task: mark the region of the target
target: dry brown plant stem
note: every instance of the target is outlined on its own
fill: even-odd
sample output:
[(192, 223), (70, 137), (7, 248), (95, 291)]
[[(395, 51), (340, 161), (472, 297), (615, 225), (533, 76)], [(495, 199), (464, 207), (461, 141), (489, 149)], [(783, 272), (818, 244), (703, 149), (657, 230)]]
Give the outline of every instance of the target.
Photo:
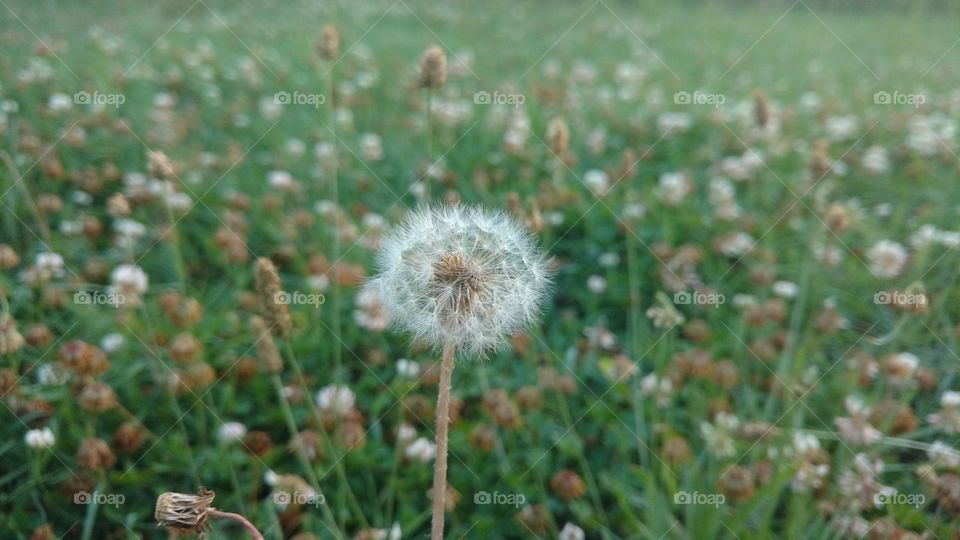
[(455, 347), (451, 345), (446, 345), (443, 350), (438, 400), (436, 412), (436, 452), (433, 489), (432, 540), (443, 540), (443, 535), (445, 512), (445, 503), (447, 487), (446, 477), (447, 473), (448, 435), (450, 403), (455, 354)]
[(250, 536), (255, 540), (264, 540), (263, 536), (253, 524), (242, 515), (234, 513), (220, 511), (213, 508), (210, 508), (207, 513), (208, 517), (219, 519), (225, 519), (234, 521), (242, 525), (247, 531)]

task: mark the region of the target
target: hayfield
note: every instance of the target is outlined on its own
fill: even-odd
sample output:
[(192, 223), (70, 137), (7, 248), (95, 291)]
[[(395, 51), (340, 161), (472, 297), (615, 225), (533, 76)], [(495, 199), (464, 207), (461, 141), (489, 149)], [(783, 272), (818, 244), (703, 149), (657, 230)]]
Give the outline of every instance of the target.
[[(709, 2), (426, 2), (422, 0), (261, 3), (179, 0), (161, 4), (0, 1), (0, 434), (0, 538), (165, 538), (173, 532), (237, 539), (248, 532), (225, 512), (243, 515), (266, 538), (420, 539), (430, 534), (443, 339), (417, 330), (464, 323), (462, 318), (417, 319), (420, 308), (453, 289), (452, 309), (524, 310), (521, 327), (476, 323), (472, 328), (508, 330), (504, 346), (473, 355), (470, 344), (499, 337), (475, 332), (457, 346), (450, 409), (445, 538), (955, 538), (960, 520), (960, 353), (958, 316), (960, 47), (957, 7), (943, 3)], [(553, 278), (548, 292), (520, 274), (517, 289), (490, 287), (516, 266), (540, 271), (532, 246), (470, 260), (484, 238), (506, 238), (501, 221), (444, 241), (441, 227), (414, 233), (411, 250), (388, 262), (402, 226), (418, 211), (456, 207), (502, 214), (534, 239)], [(381, 289), (366, 285), (436, 246), (451, 252)]]

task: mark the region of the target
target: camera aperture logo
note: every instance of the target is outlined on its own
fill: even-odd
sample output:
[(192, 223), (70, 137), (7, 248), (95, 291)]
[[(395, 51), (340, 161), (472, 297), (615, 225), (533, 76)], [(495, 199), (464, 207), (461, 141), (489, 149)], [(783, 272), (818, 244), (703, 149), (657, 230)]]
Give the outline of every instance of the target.
[(708, 505), (718, 507), (725, 504), (725, 495), (718, 493), (703, 493), (696, 491), (693, 492), (679, 491), (674, 493), (673, 500), (675, 505)]
[(473, 99), (475, 105), (503, 105), (514, 106), (516, 109), (525, 104), (525, 94), (520, 94), (502, 93), (498, 91), (491, 93), (487, 91), (479, 91), (474, 93)]
[(110, 506), (119, 507), (125, 503), (125, 495), (117, 493), (104, 493), (96, 491), (93, 492), (79, 491), (73, 494), (73, 503), (79, 505), (95, 504), (99, 506)]
[(524, 494), (520, 493), (501, 493), (497, 491), (492, 493), (484, 491), (474, 492), (474, 504), (479, 505), (511, 505), (518, 508), (526, 504), (526, 498)]
[(873, 100), (875, 105), (903, 105), (912, 106), (917, 109), (926, 102), (926, 95), (918, 93), (904, 93), (897, 91), (892, 92), (884, 91), (875, 92)]
[(73, 301), (75, 305), (106, 305), (118, 308), (125, 303), (125, 297), (122, 293), (94, 291), (79, 291), (74, 294)]
[(73, 100), (75, 104), (80, 105), (112, 106), (117, 108), (125, 103), (125, 95), (121, 93), (102, 93), (96, 90), (92, 93), (85, 91), (79, 91), (73, 94)]
[(724, 104), (726, 99), (724, 94), (703, 92), (698, 90), (693, 92), (679, 91), (674, 94), (674, 104), (679, 105), (703, 105), (712, 106), (717, 109)]
[(273, 501), (277, 506), (286, 507), (290, 505), (301, 506), (319, 506), (325, 504), (325, 499), (324, 495), (315, 493), (311, 491), (304, 492), (298, 491), (292, 491), (278, 490), (273, 493)]
[(879, 291), (874, 294), (874, 303), (878, 305), (913, 306), (923, 306), (927, 305), (927, 299), (925, 294), (921, 293), (915, 293), (894, 290), (890, 291)]
[(682, 291), (674, 294), (674, 304), (681, 305), (711, 305), (715, 307), (725, 303), (725, 295), (720, 293), (710, 292), (709, 293), (697, 291), (690, 292), (686, 291)]
[(274, 93), (274, 103), (278, 105), (301, 105), (312, 106), (317, 109), (326, 102), (325, 95), (320, 93), (306, 93), (296, 90), (292, 92), (281, 90)]
[(298, 291), (287, 292), (283, 291), (274, 294), (274, 299), (275, 303), (289, 305), (312, 305), (315, 309), (319, 309), (320, 305), (325, 304), (325, 295), (318, 293), (306, 293)]
[(891, 489), (884, 489), (875, 493), (873, 499), (874, 505), (878, 508), (887, 505), (910, 506), (918, 508), (924, 505), (926, 501), (925, 495), (920, 493), (901, 493)]

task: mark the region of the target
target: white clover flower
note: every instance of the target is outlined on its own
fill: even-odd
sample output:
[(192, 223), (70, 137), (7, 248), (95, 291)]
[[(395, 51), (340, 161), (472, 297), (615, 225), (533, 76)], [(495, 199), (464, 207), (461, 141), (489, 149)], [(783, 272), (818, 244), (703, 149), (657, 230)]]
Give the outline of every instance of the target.
[(585, 536), (583, 529), (568, 521), (558, 535), (558, 540), (584, 540)]
[(894, 241), (888, 240), (880, 240), (865, 253), (870, 264), (870, 270), (877, 278), (894, 278), (901, 274), (906, 264), (908, 258), (908, 254), (905, 248), (900, 244)]
[(587, 286), (590, 291), (595, 294), (601, 294), (605, 291), (607, 287), (607, 283), (606, 279), (601, 276), (597, 275), (591, 275), (587, 281)]
[(224, 443), (228, 443), (242, 439), (247, 434), (247, 430), (246, 426), (239, 422), (226, 422), (220, 426), (217, 436), (219, 440)]
[(404, 451), (404, 455), (409, 459), (417, 461), (425, 462), (433, 460), (436, 456), (436, 444), (423, 437), (418, 438), (408, 445)]
[(355, 395), (348, 387), (344, 386), (329, 385), (320, 390), (317, 394), (316, 399), (317, 406), (321, 409), (333, 411), (340, 414), (344, 414), (353, 408), (355, 401)]
[(437, 347), (451, 347), (474, 356), (492, 351), (505, 344), (505, 337), (518, 332), (535, 321), (540, 313), (549, 288), (550, 269), (544, 256), (526, 230), (505, 215), (467, 206), (445, 206), (418, 210), (391, 232), (378, 256), (379, 275), (364, 286), (365, 291), (378, 290), (396, 326)]
[(54, 435), (48, 426), (41, 429), (33, 429), (28, 431), (25, 435), (24, 440), (28, 447), (35, 450), (48, 448), (54, 445), (55, 439)]
[(411, 378), (415, 378), (419, 375), (420, 371), (419, 363), (406, 359), (399, 359), (397, 362), (397, 374), (402, 377)]
[(141, 302), (141, 295), (147, 291), (149, 283), (148, 275), (138, 266), (129, 264), (124, 264), (115, 268), (111, 273), (111, 284), (110, 291), (122, 297), (121, 303), (135, 307), (139, 306)]

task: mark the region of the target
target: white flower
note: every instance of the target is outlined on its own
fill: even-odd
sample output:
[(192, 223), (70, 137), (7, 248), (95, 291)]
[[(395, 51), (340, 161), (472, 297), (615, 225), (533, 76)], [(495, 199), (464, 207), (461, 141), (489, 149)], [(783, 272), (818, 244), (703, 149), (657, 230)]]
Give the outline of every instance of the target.
[(558, 535), (558, 540), (584, 540), (585, 536), (583, 529), (569, 522), (568, 521)]
[(270, 186), (282, 190), (290, 190), (295, 186), (295, 182), (292, 176), (289, 172), (281, 170), (275, 170), (269, 172), (267, 176), (267, 181)]
[(678, 206), (692, 191), (692, 185), (684, 173), (665, 173), (660, 176), (657, 191), (661, 200), (668, 206)]
[(397, 429), (397, 439), (398, 443), (402, 444), (406, 444), (412, 441), (416, 438), (416, 431), (414, 427), (406, 423), (402, 423)]
[(354, 313), (354, 318), (358, 325), (365, 329), (373, 331), (382, 331), (388, 327), (390, 321), (388, 310), (384, 304), (384, 300), (380, 291), (375, 288), (364, 288), (357, 295), (355, 300), (356, 306)]
[(607, 287), (607, 283), (606, 279), (601, 276), (597, 275), (591, 275), (587, 281), (587, 286), (589, 290), (595, 294), (600, 294), (604, 292)]
[(880, 240), (865, 253), (870, 264), (870, 270), (877, 278), (894, 278), (901, 274), (907, 261), (908, 255), (906, 249), (899, 243), (889, 240)]
[(945, 391), (942, 395), (940, 401), (941, 406), (947, 408), (949, 407), (954, 408), (960, 406), (960, 392), (954, 391)]
[(406, 359), (399, 359), (397, 362), (397, 372), (400, 377), (416, 378), (420, 371), (419, 363)]
[(73, 104), (73, 99), (68, 95), (61, 93), (55, 93), (50, 96), (48, 100), (48, 106), (52, 112), (61, 112), (70, 109)]
[(101, 349), (108, 354), (114, 353), (122, 347), (125, 342), (125, 339), (123, 335), (118, 333), (112, 333), (105, 336), (101, 341), (100, 345)]
[(221, 425), (218, 431), (218, 439), (222, 442), (227, 443), (239, 440), (243, 438), (247, 434), (247, 430), (246, 426), (239, 422), (226, 422)]
[(348, 387), (344, 386), (329, 385), (320, 390), (317, 394), (316, 399), (317, 406), (321, 409), (331, 410), (340, 414), (344, 414), (353, 408), (355, 401), (355, 395)]
[(605, 195), (609, 189), (610, 185), (609, 178), (606, 172), (599, 170), (593, 169), (587, 171), (584, 176), (584, 183), (593, 194), (599, 197)]
[(380, 161), (383, 157), (383, 151), (381, 139), (379, 135), (371, 133), (367, 133), (360, 136), (359, 142), (360, 154), (365, 161)]
[(28, 431), (25, 435), (24, 440), (28, 447), (35, 450), (48, 448), (54, 445), (55, 439), (54, 435), (48, 426), (41, 429), (33, 429)]
[(506, 215), (458, 205), (422, 209), (412, 214), (406, 222), (391, 232), (378, 256), (379, 275), (365, 285), (364, 291), (379, 291), (386, 307), (398, 327), (438, 347), (450, 346), (472, 355), (488, 352), (505, 344), (505, 337), (519, 332), (538, 317), (549, 287), (549, 270), (547, 262), (528, 232)]
[(798, 287), (795, 283), (787, 281), (778, 281), (773, 284), (772, 289), (775, 295), (785, 298), (794, 298), (798, 291)]
[(63, 275), (64, 261), (63, 257), (57, 253), (49, 252), (41, 252), (36, 255), (35, 261), (35, 265), (40, 273), (45, 276), (54, 277), (59, 277)]
[(47, 386), (62, 386), (69, 380), (70, 372), (59, 362), (47, 364), (41, 365), (38, 369), (37, 375), (40, 383)]
[(404, 452), (406, 458), (417, 461), (426, 462), (434, 459), (436, 455), (436, 445), (425, 438), (420, 437), (408, 445)]
[(115, 268), (111, 273), (111, 292), (115, 293), (122, 296), (122, 300), (118, 300), (121, 304), (135, 307), (140, 305), (140, 296), (147, 291), (149, 283), (149, 279), (147, 275), (139, 266), (128, 264), (124, 264)]

